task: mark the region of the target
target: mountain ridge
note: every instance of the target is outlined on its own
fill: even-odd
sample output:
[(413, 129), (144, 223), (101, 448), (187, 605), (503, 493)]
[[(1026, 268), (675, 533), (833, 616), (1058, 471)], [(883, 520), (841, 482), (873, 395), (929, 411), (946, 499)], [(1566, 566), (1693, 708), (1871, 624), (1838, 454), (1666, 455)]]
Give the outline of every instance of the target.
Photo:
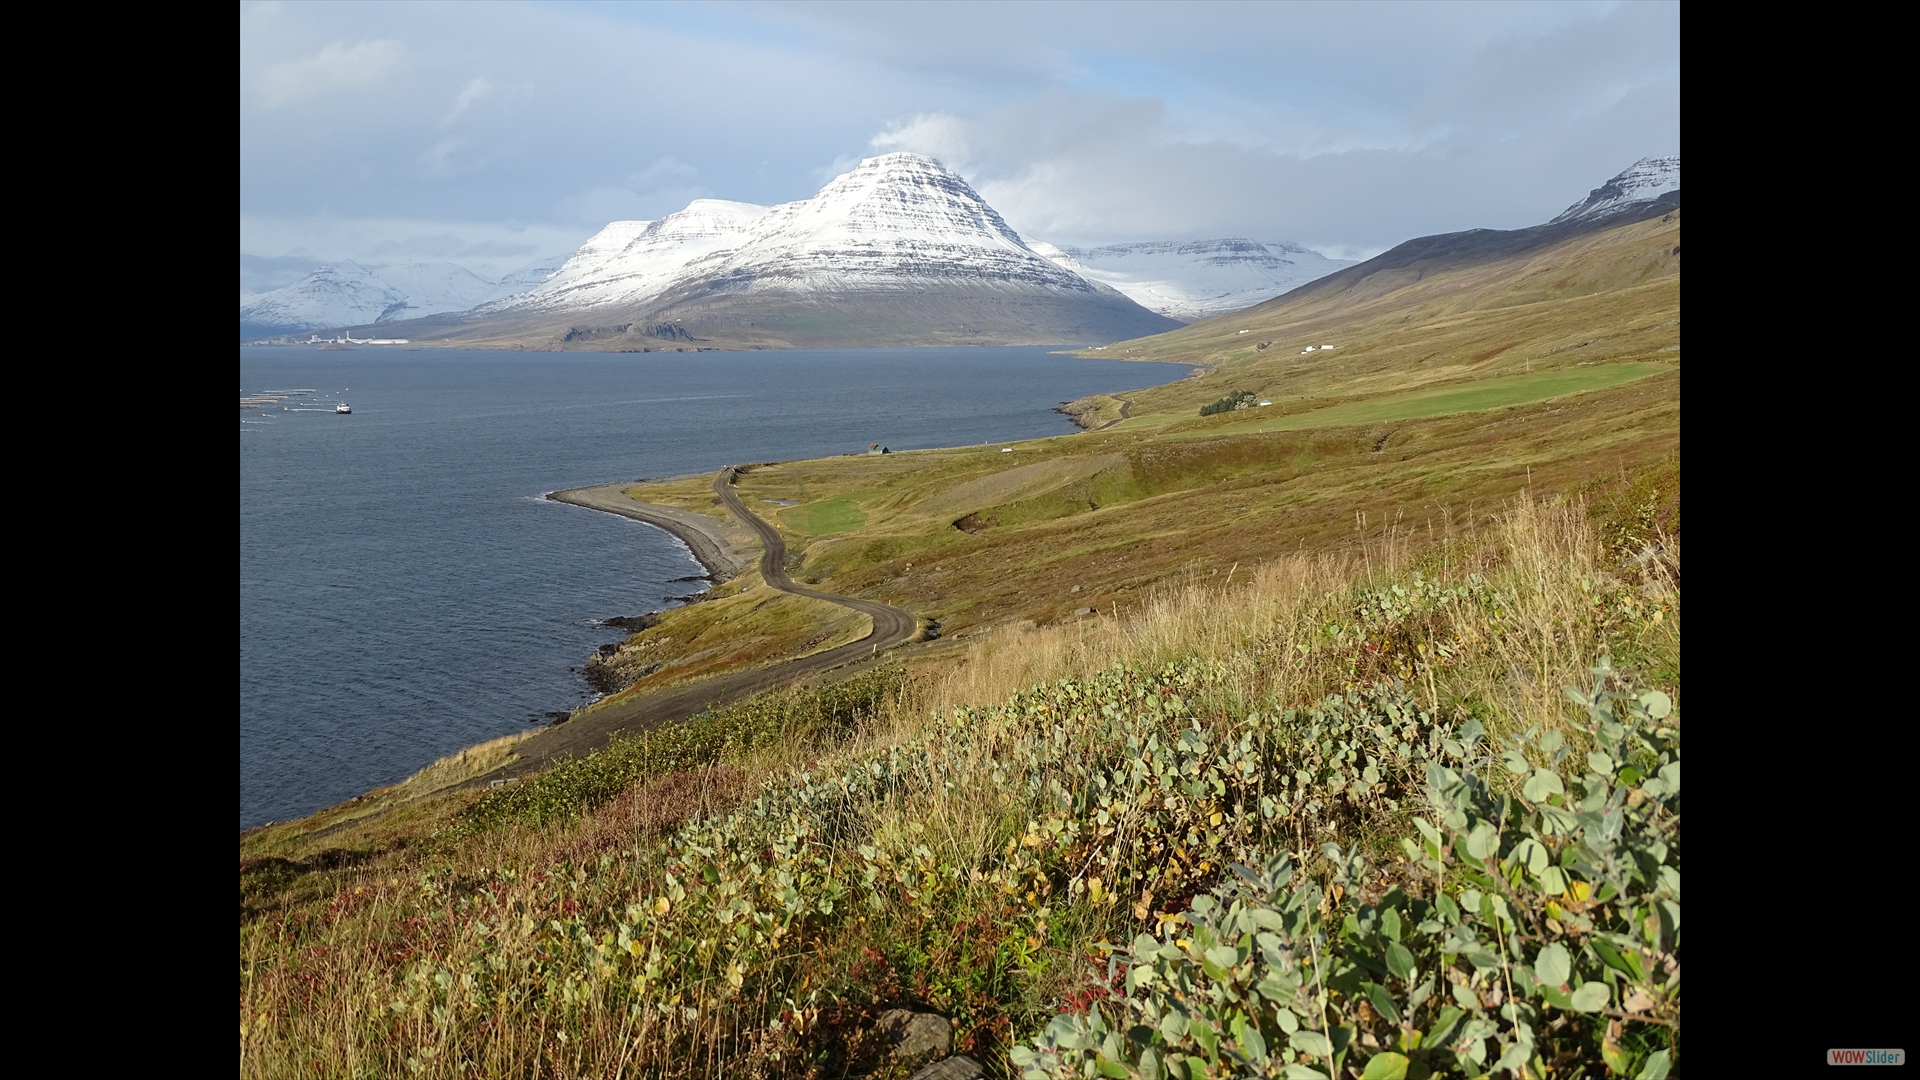
[(1179, 322), (1145, 309), (1114, 288), (1087, 279), (1035, 252), (965, 180), (932, 158), (897, 152), (867, 159), (806, 199), (771, 207), (704, 199), (639, 231), (603, 230), (581, 255), (532, 290), (461, 317), (442, 317), (421, 323), (416, 338), (432, 334), (447, 343), (545, 348), (656, 348), (663, 339), (677, 347), (760, 348), (932, 344), (1077, 344), (1172, 329)]

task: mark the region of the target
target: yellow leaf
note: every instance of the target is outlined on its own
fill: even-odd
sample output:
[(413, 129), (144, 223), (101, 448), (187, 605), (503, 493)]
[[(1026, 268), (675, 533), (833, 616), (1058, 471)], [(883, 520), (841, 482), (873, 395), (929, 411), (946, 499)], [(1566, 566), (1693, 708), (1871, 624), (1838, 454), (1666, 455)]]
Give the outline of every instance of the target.
[(1587, 882), (1577, 881), (1572, 883), (1569, 890), (1574, 901), (1579, 902), (1586, 901), (1590, 893), (1590, 887)]
[(1209, 817), (1209, 825), (1218, 827), (1223, 822), (1223, 814), (1217, 810)]

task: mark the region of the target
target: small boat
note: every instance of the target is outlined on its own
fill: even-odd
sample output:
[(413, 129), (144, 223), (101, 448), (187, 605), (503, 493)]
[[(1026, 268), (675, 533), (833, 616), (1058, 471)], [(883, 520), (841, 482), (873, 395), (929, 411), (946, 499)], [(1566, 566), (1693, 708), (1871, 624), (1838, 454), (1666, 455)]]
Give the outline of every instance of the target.
[(334, 411), (338, 414), (350, 414), (352, 410), (349, 404), (343, 402), (336, 405)]

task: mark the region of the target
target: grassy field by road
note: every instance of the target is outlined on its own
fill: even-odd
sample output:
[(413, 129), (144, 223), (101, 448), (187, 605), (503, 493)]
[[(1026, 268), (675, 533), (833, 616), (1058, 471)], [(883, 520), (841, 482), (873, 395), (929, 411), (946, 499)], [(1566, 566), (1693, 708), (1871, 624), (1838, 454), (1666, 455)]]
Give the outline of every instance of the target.
[(1673, 369), (1672, 365), (1642, 362), (1594, 366), (1484, 379), (1461, 385), (1387, 396), (1284, 415), (1266, 416), (1249, 409), (1234, 414), (1235, 421), (1206, 430), (1180, 432), (1176, 438), (1359, 425), (1396, 420), (1417, 419), (1517, 405), (1605, 388)]
[(827, 535), (846, 532), (859, 527), (866, 521), (866, 515), (852, 499), (843, 495), (789, 508), (779, 513), (781, 521), (798, 531), (812, 535)]

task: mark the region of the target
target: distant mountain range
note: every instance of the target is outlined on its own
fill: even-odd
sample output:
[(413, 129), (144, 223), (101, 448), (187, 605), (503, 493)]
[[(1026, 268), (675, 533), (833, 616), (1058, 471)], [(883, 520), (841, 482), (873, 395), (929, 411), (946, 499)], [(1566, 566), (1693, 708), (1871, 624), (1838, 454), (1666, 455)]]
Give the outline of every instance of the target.
[[(1195, 334), (1218, 332), (1220, 327), (1265, 326), (1282, 314), (1291, 319), (1307, 319), (1376, 303), (1417, 283), (1453, 281), (1447, 288), (1471, 288), (1475, 279), (1446, 273), (1477, 267), (1498, 267), (1500, 273), (1511, 273), (1517, 261), (1555, 247), (1564, 241), (1677, 212), (1680, 206), (1679, 157), (1642, 159), (1546, 223), (1515, 230), (1478, 229), (1419, 237), (1404, 242), (1372, 258), (1318, 278), (1287, 293), (1235, 313), (1232, 318), (1191, 328)], [(1562, 295), (1594, 285), (1563, 269), (1541, 283), (1541, 296)], [(1677, 246), (1635, 271), (1654, 276), (1677, 266)]]
[(1330, 259), (1291, 241), (1259, 242), (1240, 237), (1198, 241), (1131, 243), (1089, 248), (1061, 247), (1029, 239), (1032, 250), (1088, 279), (1109, 285), (1150, 310), (1186, 322), (1235, 311), (1266, 300), (1312, 280), (1353, 264), (1351, 260)]
[[(658, 221), (614, 221), (570, 255), (538, 260), (495, 283), (448, 262), (369, 267), (350, 262), (325, 265), (294, 285), (241, 300), (242, 338), (381, 324), (383, 335), (478, 345), (607, 350), (704, 347), (830, 347), (924, 344), (1083, 343), (1137, 337), (1255, 305), (1354, 265), (1285, 241), (1261, 242), (1239, 238), (1069, 248), (1021, 237), (959, 176), (931, 158), (898, 152), (866, 160), (807, 200), (770, 207), (704, 198)], [(1548, 223), (1559, 226), (1605, 219), (1678, 192), (1678, 157), (1642, 160)]]

